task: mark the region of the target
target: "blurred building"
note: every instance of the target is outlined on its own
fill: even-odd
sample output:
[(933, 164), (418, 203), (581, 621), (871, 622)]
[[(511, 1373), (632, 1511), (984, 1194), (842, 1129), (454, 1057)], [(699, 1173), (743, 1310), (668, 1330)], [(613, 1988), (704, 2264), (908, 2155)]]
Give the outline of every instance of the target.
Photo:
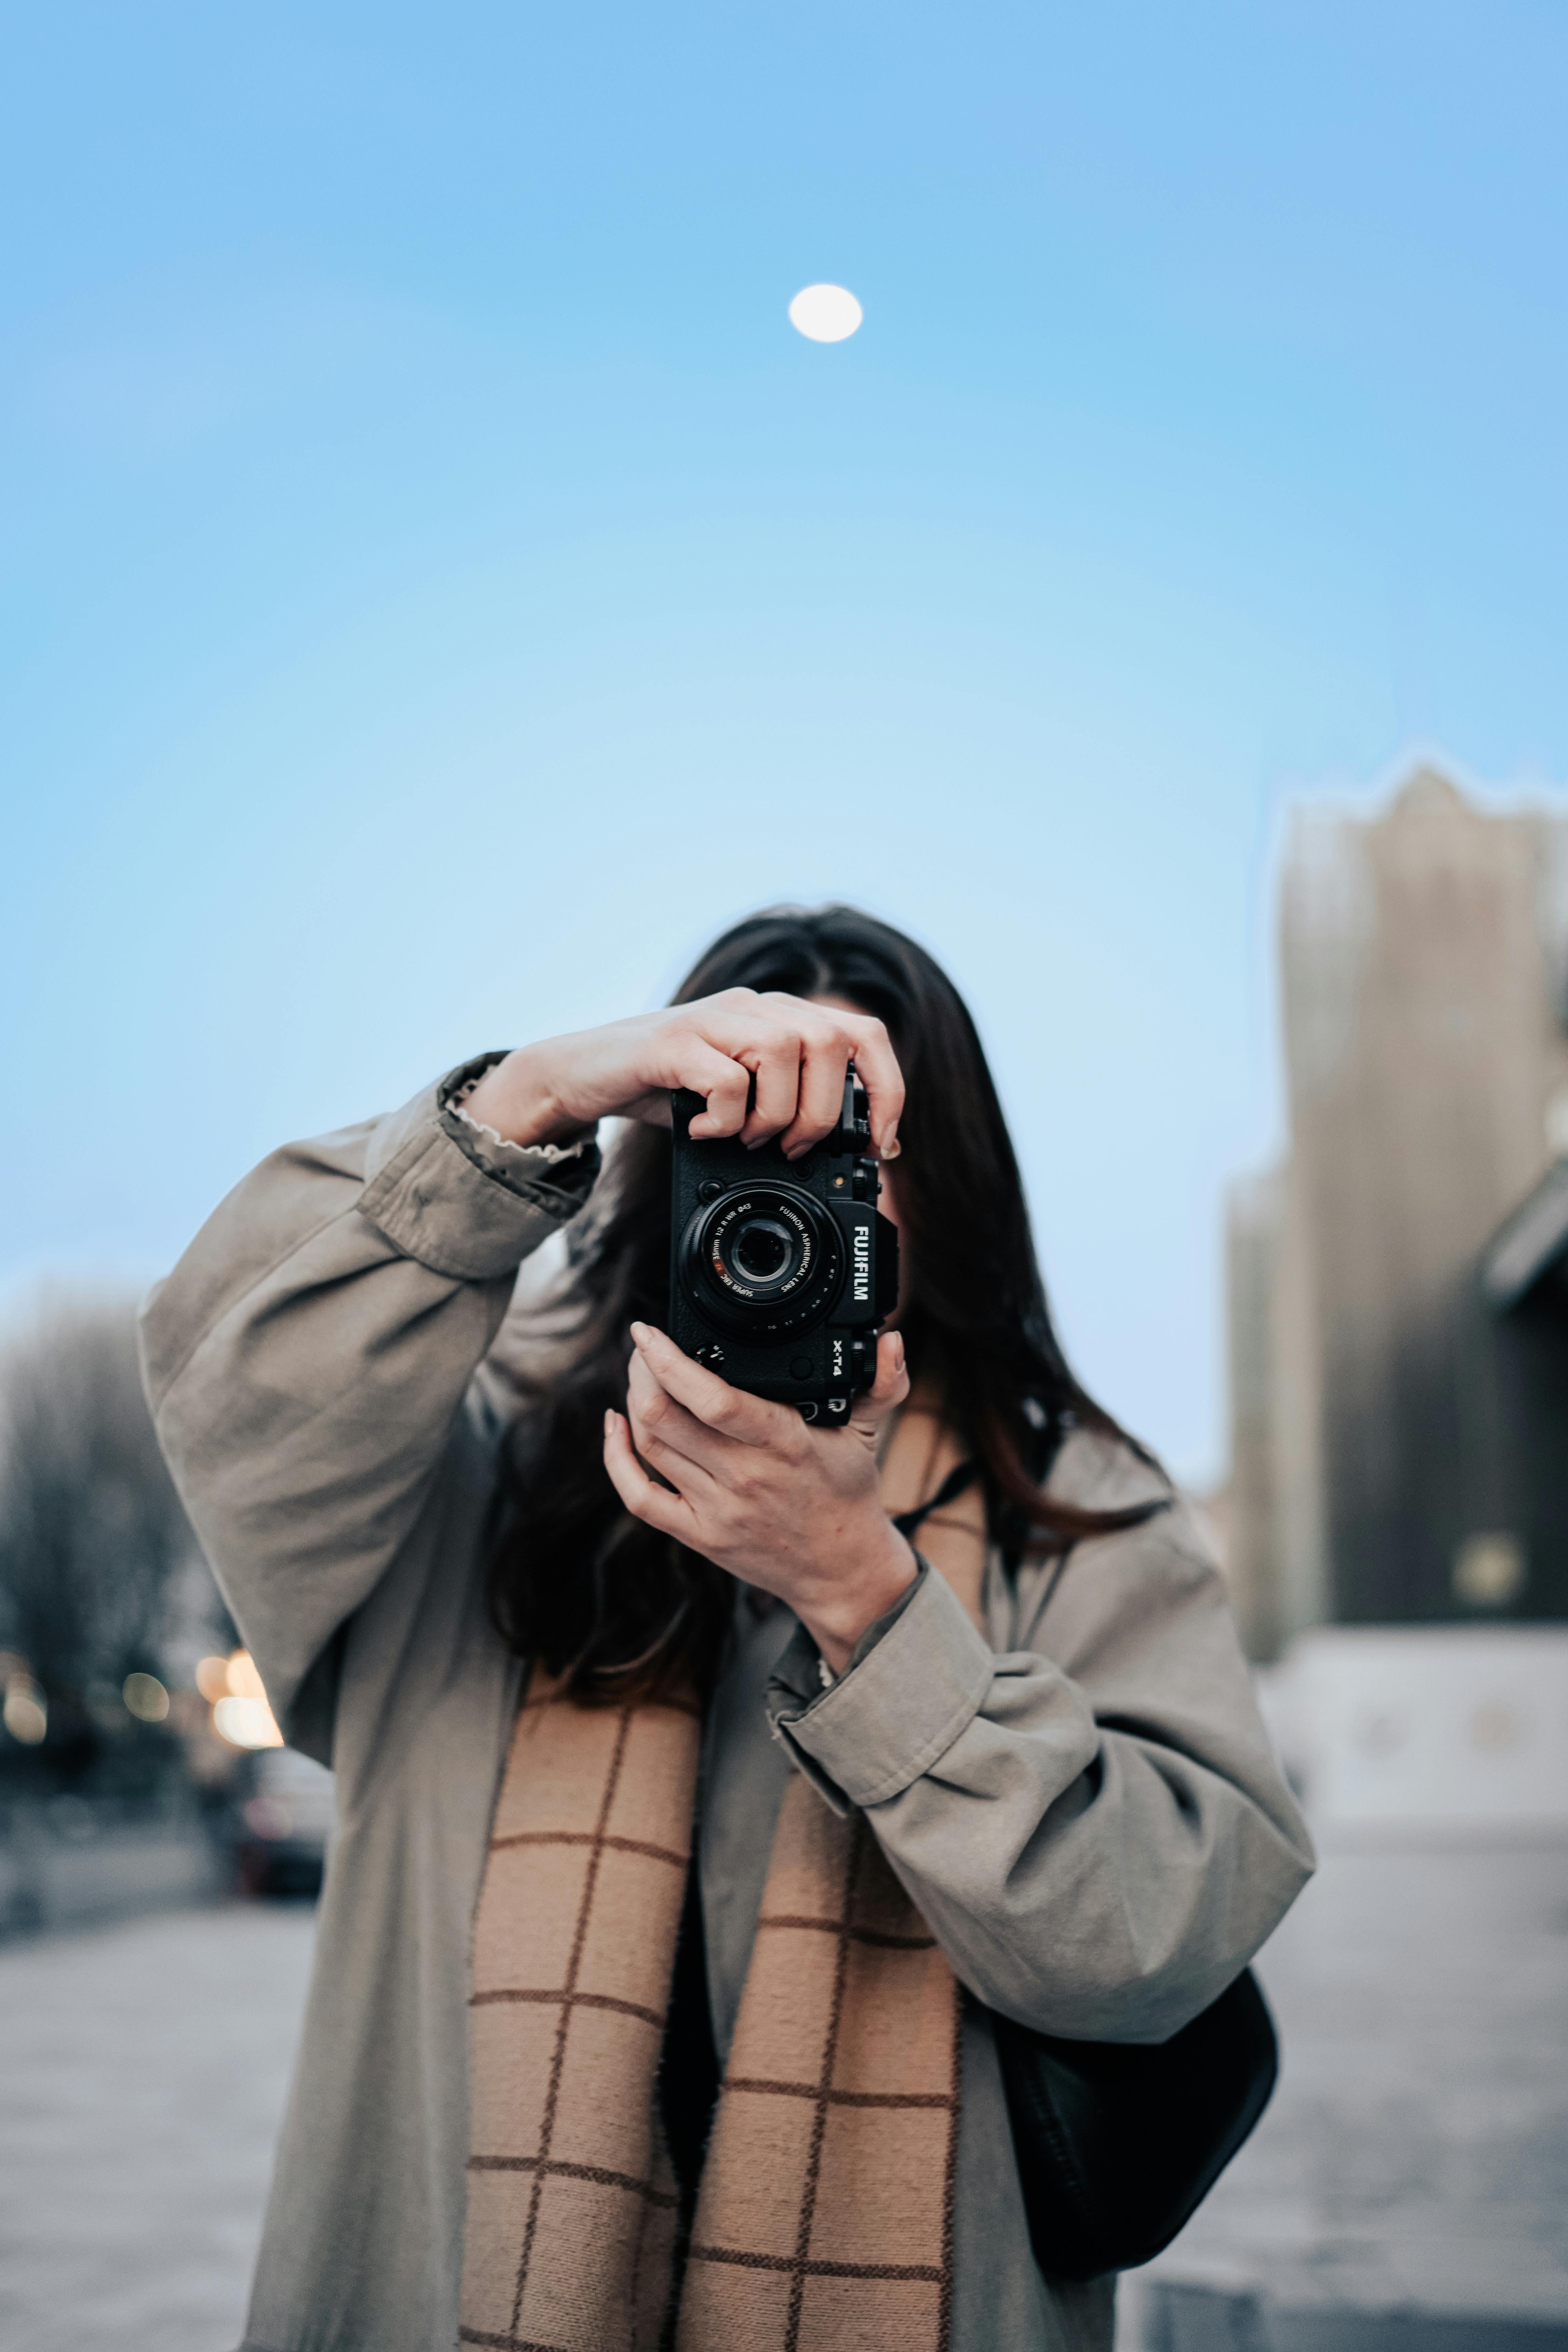
[(1234, 1192), (1226, 1237), (1233, 1444), (1226, 1549), (1238, 1609), (1252, 1654), (1270, 1657), (1295, 1631), (1315, 1623), (1405, 1623), (1468, 1617), (1568, 1619), (1568, 821), (1540, 809), (1497, 814), (1473, 806), (1447, 777), (1427, 767), (1414, 774), (1382, 814), (1311, 806), (1296, 813), (1282, 877), (1279, 944), (1291, 1144), (1283, 1165)]

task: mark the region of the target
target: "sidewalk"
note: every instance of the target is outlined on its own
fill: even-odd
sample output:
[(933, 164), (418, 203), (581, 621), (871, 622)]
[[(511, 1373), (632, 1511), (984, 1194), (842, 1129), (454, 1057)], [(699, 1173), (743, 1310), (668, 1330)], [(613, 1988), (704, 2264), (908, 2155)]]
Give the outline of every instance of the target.
[(268, 2173), (306, 1984), (314, 1920), (309, 1909), (234, 1906), (166, 1914), (68, 1937), (22, 1940), (0, 1949), (0, 2014), (5, 2018), (5, 2097), (0, 2107), (0, 2341), (9, 2352), (227, 2352), (238, 2343)]
[(1280, 2026), (1285, 2064), (1274, 2104), (1256, 2136), (1174, 2248), (1123, 2287), (1121, 2344), (1152, 2352), (1552, 2352), (1568, 2346), (1568, 1843), (1460, 1849), (1332, 1851), (1258, 1967)]
[[(1152, 2269), (1123, 2283), (1121, 2347), (1155, 2352), (1558, 2352), (1568, 2344), (1568, 1846), (1458, 1853), (1332, 1853), (1260, 1966), (1282, 2028), (1285, 2074), (1266, 2122), (1181, 2241)], [(6, 2097), (0, 2108), (0, 2341), (8, 2352), (228, 2352), (237, 2343), (308, 1969), (313, 1922), (309, 1910), (234, 1906), (195, 1909), (0, 1948), (0, 2013), (6, 2019)]]

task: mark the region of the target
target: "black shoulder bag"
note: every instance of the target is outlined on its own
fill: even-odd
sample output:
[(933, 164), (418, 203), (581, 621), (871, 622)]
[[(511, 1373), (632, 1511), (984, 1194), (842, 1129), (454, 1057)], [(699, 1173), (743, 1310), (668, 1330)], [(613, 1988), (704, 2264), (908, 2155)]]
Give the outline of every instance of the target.
[[(1270, 2013), (1249, 1968), (1196, 2018), (1162, 2044), (1097, 2042), (1044, 2034), (990, 2011), (1035, 2260), (1047, 2275), (1079, 2281), (1140, 2266), (1163, 2251), (1186, 2223), (1255, 2127), (1271, 2095), (1278, 2072), (1278, 2048)], [(972, 1462), (954, 1470), (930, 1502), (894, 1522), (905, 1535), (972, 1484), (979, 1466)]]
[(1047, 2274), (1079, 2280), (1137, 2267), (1161, 2252), (1184, 2227), (1259, 2120), (1276, 2083), (1279, 2055), (1271, 2017), (1254, 1975), (1248, 1968), (1205, 2011), (1162, 2045), (1080, 2042), (1037, 2032), (991, 2011), (1032, 2245), (1039, 2267)]

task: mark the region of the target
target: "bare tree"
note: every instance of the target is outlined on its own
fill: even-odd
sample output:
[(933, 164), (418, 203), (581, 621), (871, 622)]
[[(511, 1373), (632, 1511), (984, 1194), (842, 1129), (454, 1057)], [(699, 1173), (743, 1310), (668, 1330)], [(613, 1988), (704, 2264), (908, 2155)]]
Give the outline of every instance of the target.
[(45, 1689), (64, 1696), (157, 1664), (176, 1579), (197, 1549), (158, 1447), (138, 1375), (134, 1303), (123, 1297), (79, 1295), (40, 1298), (31, 1323), (0, 1357), (0, 1638), (26, 1657)]

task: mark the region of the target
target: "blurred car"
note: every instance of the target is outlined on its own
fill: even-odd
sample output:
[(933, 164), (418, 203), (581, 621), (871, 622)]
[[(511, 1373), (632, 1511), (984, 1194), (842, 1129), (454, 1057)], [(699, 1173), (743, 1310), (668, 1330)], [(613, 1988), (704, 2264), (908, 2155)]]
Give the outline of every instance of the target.
[(286, 1748), (268, 1748), (247, 1758), (244, 1787), (236, 1792), (231, 1836), (238, 1891), (249, 1896), (314, 1896), (321, 1888), (327, 1842), (334, 1823), (334, 1786), (332, 1774), (308, 1758)]

